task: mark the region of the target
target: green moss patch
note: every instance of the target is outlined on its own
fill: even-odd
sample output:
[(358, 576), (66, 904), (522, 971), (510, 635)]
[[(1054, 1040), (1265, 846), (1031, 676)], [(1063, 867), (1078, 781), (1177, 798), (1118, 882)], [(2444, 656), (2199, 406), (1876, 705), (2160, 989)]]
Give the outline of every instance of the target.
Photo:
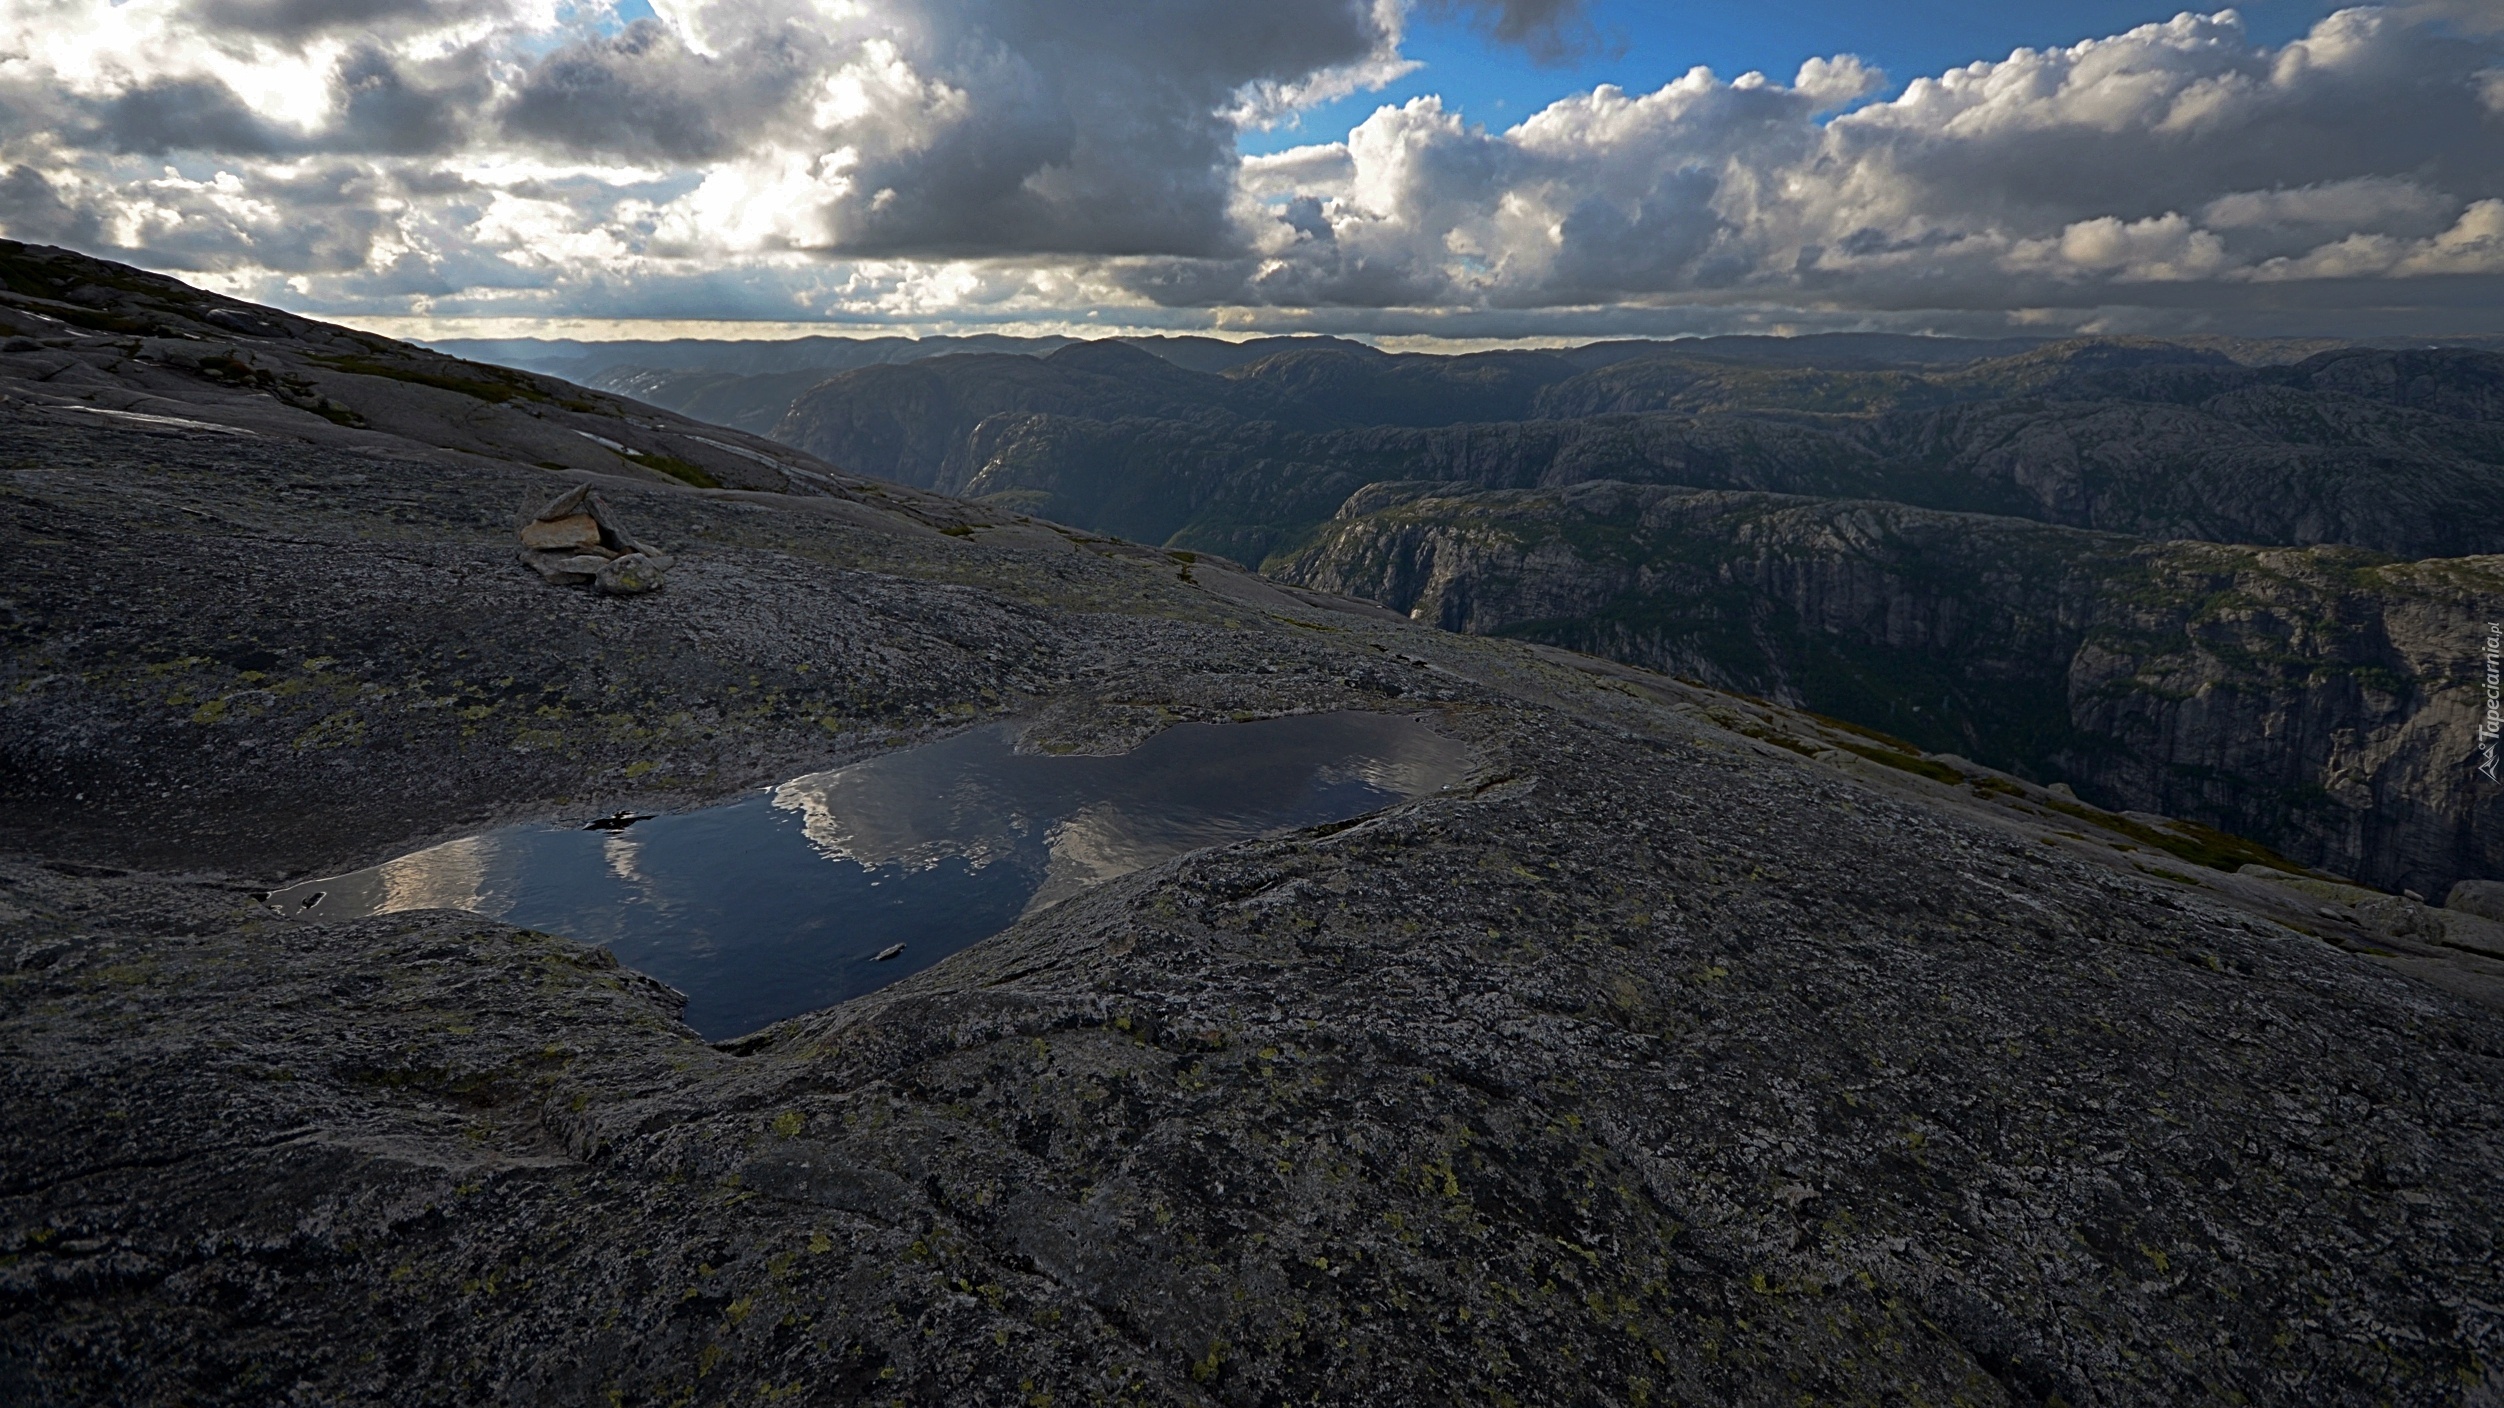
[(1951, 786), (1963, 785), (1966, 776), (1958, 770), (1916, 755), (1889, 748), (1872, 747), (1846, 740), (1836, 740), (1838, 747), (1874, 762)]
[(659, 471), (692, 486), (702, 488), (722, 488), (719, 480), (696, 464), (668, 454), (653, 452), (638, 452), (636, 462)]
[(498, 405), (518, 398), (547, 404), (553, 399), (533, 384), (516, 374), (473, 364), (458, 364), (483, 375), (469, 376), (425, 370), (375, 358), (352, 356), (324, 356), (314, 359), (341, 372), (378, 377), (455, 392)]
[(2171, 820), (2160, 828), (2080, 803), (2044, 799), (2043, 805), (2204, 867), (2231, 872), (2251, 863), (2295, 874), (2307, 873), (2305, 868), (2257, 842), (2191, 821)]

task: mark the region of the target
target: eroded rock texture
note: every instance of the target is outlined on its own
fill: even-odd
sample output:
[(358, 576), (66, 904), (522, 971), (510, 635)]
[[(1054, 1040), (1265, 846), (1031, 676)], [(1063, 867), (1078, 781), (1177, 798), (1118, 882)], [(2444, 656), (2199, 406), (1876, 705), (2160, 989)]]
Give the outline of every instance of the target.
[(231, 888), (8, 871), (18, 946), (7, 983), (11, 1376), (36, 1401), (293, 1393), (310, 1400), (741, 1400), (793, 1383), (811, 1400), (1339, 1401), (1397, 1398), (1737, 1402), (1896, 1396), (1963, 1402), (2458, 1401), (2492, 1354), (2500, 1021), (2309, 939), (1830, 782), (1684, 740), (1629, 744), (1539, 709), (1450, 715), (1514, 780), (1348, 829), (1197, 857), (1064, 906), (900, 988), (721, 1051), (672, 1024), (667, 1003), (580, 947), (471, 919), (415, 914), (328, 927), (270, 920)]
[[(11, 1403), (1780, 1403), (2485, 1403), (2494, 1399), (2504, 973), (2476, 929), (2285, 872), (2250, 843), (2075, 798), (1787, 710), (1533, 644), (1454, 634), (1223, 566), (824, 471), (808, 496), (610, 475), (600, 492), (674, 561), (667, 590), (633, 600), (553, 590), (513, 556), (513, 512), (590, 478), (404, 438), (343, 443), (213, 416), (98, 417), (72, 392), (11, 390), (0, 424), (0, 1178), (0, 1401)], [(1413, 710), (1484, 759), (1469, 788), (1332, 826), (1183, 856), (1051, 908), (882, 993), (715, 1046), (676, 1023), (673, 994), (566, 939), (443, 910), (327, 924), (273, 914), (264, 890), (503, 820), (683, 806), (993, 717), (1022, 718), (1032, 747), (1119, 750), (1167, 723), (1347, 708)]]

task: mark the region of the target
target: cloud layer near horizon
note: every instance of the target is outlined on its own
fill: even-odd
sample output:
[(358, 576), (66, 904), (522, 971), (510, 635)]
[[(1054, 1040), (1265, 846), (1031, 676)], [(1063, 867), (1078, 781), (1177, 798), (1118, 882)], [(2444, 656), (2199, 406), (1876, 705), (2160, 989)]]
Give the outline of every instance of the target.
[[(515, 0), (0, 0), (0, 224), (11, 237), (71, 244), (312, 311), (394, 314), (884, 321), (929, 325), (1079, 320), (1470, 333), (1661, 331), (1761, 325), (2044, 326), (2456, 331), (2504, 311), (2504, 38), (2457, 5), (2351, 8), (2283, 48), (2253, 44), (2231, 10), (1913, 79), (1899, 91), (1850, 56), (1813, 60), (1786, 81), (1694, 71), (1646, 94), (1602, 86), (1491, 132), (1429, 98), (1378, 110), (1342, 140), (1238, 161), (1236, 132), (1401, 73), (1402, 0), (653, 0), (654, 18), (619, 25), (606, 9)], [(1569, 0), (1491, 0), (1467, 6), (1492, 38), (1542, 51), (1573, 42), (1582, 15)]]

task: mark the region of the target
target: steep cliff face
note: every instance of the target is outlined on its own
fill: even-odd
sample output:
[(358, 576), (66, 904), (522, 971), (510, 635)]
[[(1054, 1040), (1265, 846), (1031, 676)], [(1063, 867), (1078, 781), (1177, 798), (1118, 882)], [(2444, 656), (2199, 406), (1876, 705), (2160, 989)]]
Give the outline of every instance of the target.
[(2153, 810), (2175, 809), (2277, 839), (2282, 848), (2390, 888), (2442, 894), (2456, 879), (2504, 874), (2504, 792), (2479, 778), (2474, 743), (2484, 701), (2481, 647), (2504, 598), (2504, 558), (2490, 556), (2409, 563), (2371, 562), (2334, 550), (2268, 552), (2170, 544), (2142, 550), (2143, 580), (2106, 589), (2097, 627), (2069, 662), (2070, 717), (2081, 733), (2113, 744), (2082, 764), (2097, 790)]
[(2270, 549), (2144, 540), (1901, 506), (1596, 483), (1559, 491), (1373, 493), (1275, 572), (1301, 584), (1361, 595), (1454, 630), (1519, 636), (1604, 654), (1830, 713), (2077, 790), (2109, 806), (2179, 814), (2262, 839), (2295, 857), (2380, 884), (2435, 893), (2458, 877), (2504, 873), (2504, 800), (2473, 771), (2485, 623), (2504, 599), (2504, 558), (2396, 563), (2344, 548)]

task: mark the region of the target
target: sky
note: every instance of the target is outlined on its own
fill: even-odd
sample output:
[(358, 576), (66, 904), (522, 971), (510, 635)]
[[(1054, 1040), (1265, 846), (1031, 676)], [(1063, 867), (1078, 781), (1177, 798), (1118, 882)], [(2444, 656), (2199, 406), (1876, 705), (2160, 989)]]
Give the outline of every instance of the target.
[[(1850, 53), (1900, 80), (2006, 56), (2019, 48), (2061, 46), (2172, 18), (2184, 7), (2159, 0), (2062, 0), (2032, 5), (1989, 0), (1691, 0), (1687, 3), (1613, 0), (1586, 7), (1555, 49), (1489, 42), (1486, 27), (1465, 13), (1412, 14), (1401, 51), (1420, 67), (1376, 91), (1357, 92), (1298, 115), (1296, 120), (1245, 132), (1239, 148), (1253, 154), (1340, 136), (1384, 104), (1432, 94), (1486, 126), (1506, 127), (1555, 100), (1610, 82), (1629, 91), (1648, 91), (1700, 64), (1731, 78), (1750, 72), (1790, 76), (1808, 59)], [(2263, 0), (2238, 12), (2253, 39), (2271, 45), (2295, 39), (2339, 6), (2326, 0)]]
[(137, 263), (233, 294), (405, 336), (773, 336), (807, 332), (1328, 331), (1407, 345), (1745, 331), (2112, 332), (2391, 336), (2504, 332), (2504, 0), (2406, 0), (2349, 8), (2302, 0), (2187, 13), (2129, 0), (1684, 0), (0, 0), (0, 232)]

